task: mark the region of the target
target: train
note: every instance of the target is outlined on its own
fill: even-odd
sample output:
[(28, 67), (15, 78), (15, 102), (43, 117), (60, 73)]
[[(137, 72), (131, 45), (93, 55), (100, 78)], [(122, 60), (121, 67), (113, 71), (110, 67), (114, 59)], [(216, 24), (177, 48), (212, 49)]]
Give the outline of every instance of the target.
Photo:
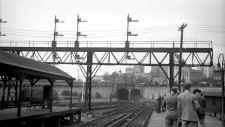
[(121, 88), (117, 90), (117, 99), (120, 100), (135, 101), (139, 101), (140, 100), (142, 96), (141, 97), (141, 93), (139, 89), (131, 89), (129, 92), (129, 90), (125, 88)]

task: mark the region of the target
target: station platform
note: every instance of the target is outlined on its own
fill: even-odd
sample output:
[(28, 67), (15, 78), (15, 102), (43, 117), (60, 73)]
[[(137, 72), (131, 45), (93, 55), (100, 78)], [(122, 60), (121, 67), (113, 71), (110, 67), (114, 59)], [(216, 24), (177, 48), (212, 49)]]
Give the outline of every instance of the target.
[[(164, 120), (165, 116), (165, 113), (157, 113), (154, 111), (149, 121), (148, 127), (165, 127), (165, 118)], [(221, 121), (214, 117), (213, 117), (206, 115), (205, 124), (205, 126), (203, 127), (222, 127), (222, 125)]]
[(6, 120), (19, 119), (25, 118), (30, 117), (28, 118), (35, 117), (41, 117), (48, 116), (48, 117), (52, 116), (65, 114), (71, 112), (78, 112), (81, 110), (78, 108), (69, 109), (68, 107), (53, 107), (52, 113), (51, 111), (50, 113), (49, 109), (43, 109), (37, 108), (39, 109), (22, 108), (22, 112), (20, 117), (16, 116), (17, 110), (18, 109), (14, 108), (2, 110), (0, 110), (0, 121)]
[(81, 109), (79, 108), (73, 108), (71, 109), (67, 107), (56, 107), (54, 106), (52, 111), (51, 113), (49, 109), (43, 109), (39, 108), (35, 109), (27, 108), (22, 108), (20, 117), (17, 116), (17, 109), (15, 108), (0, 110), (0, 126), (2, 126), (2, 127), (10, 125), (10, 127), (11, 127), (11, 124), (16, 125), (21, 123), (22, 122), (26, 122), (26, 124), (32, 124), (35, 122), (39, 123), (42, 122), (41, 124), (43, 124), (40, 126), (43, 126), (49, 121), (55, 122), (57, 125), (57, 127), (60, 127), (60, 122), (63, 117), (70, 117), (75, 115), (78, 121), (79, 119), (80, 121), (81, 113)]

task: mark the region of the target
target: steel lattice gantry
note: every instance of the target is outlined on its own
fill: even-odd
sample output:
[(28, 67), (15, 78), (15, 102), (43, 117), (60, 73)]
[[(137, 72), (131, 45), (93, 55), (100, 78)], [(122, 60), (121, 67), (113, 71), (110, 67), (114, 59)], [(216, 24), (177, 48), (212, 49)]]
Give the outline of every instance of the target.
[[(159, 66), (162, 70), (166, 76), (169, 81), (170, 88), (174, 82), (174, 79), (177, 74), (174, 74), (174, 68), (179, 66), (179, 54), (182, 50), (182, 66), (196, 67), (199, 66), (213, 66), (213, 49), (209, 47), (210, 48), (181, 48), (183, 49), (177, 48), (117, 48), (93, 47), (53, 47), (55, 48), (49, 47), (0, 47), (0, 50), (4, 50), (10, 52), (18, 54), (18, 55), (28, 57), (45, 63), (52, 64), (78, 64), (86, 78), (85, 101), (88, 105), (90, 110), (91, 102), (91, 81), (100, 67), (103, 65), (132, 65), (155, 66)], [(168, 66), (170, 71), (168, 75), (163, 66)]]

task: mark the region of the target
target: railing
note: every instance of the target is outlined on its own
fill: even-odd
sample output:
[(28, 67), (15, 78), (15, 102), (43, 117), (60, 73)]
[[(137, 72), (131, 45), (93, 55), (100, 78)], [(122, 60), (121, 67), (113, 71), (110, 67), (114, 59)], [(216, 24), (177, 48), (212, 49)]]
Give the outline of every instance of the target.
[[(180, 42), (178, 41), (130, 41), (130, 48), (174, 48), (179, 48), (180, 46)], [(0, 47), (51, 47), (52, 45), (52, 41), (0, 41)], [(96, 47), (115, 48), (122, 48), (125, 46), (125, 42), (123, 41), (80, 41), (80, 47)], [(183, 44), (183, 48), (212, 48), (212, 41), (184, 41)], [(74, 47), (74, 41), (57, 41), (57, 47)]]

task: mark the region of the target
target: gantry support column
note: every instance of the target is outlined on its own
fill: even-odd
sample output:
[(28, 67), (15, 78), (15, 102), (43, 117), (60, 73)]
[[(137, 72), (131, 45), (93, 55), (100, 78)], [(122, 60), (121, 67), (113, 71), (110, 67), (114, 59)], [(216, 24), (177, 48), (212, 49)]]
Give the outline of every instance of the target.
[(12, 85), (12, 78), (9, 78), (7, 86), (8, 87), (7, 90), (7, 99), (6, 99), (8, 103), (10, 100), (11, 91)]
[(18, 101), (18, 79), (16, 79), (15, 82), (15, 105), (17, 105)]
[(72, 108), (73, 100), (72, 102), (73, 96), (73, 90), (72, 92), (73, 88), (73, 81), (71, 82), (67, 81), (69, 82), (67, 82), (70, 88), (70, 101), (69, 108), (72, 109)]
[(7, 85), (7, 80), (5, 76), (3, 78), (2, 76), (3, 84), (2, 94), (1, 101), (1, 109), (4, 109), (5, 105), (5, 92)]
[(89, 51), (91, 52), (87, 52), (87, 66), (86, 79), (85, 94), (85, 105), (89, 106), (88, 107), (89, 112), (91, 109), (91, 90), (92, 84), (91, 86), (92, 80), (92, 60), (93, 52)]
[(169, 61), (170, 67), (169, 65), (170, 69), (170, 73), (169, 86), (169, 87), (171, 93), (171, 89), (174, 84), (174, 53), (172, 52), (168, 55), (171, 55), (169, 57)]
[(20, 117), (21, 115), (21, 107), (22, 95), (22, 91), (24, 76), (23, 78), (24, 74), (21, 78), (20, 76), (19, 83), (19, 94), (17, 108), (18, 106), (17, 111), (17, 116)]
[(50, 85), (49, 96), (50, 94), (49, 99), (49, 105), (48, 103), (49, 107), (51, 113), (53, 110), (53, 90), (54, 80), (51, 80), (50, 78), (49, 83), (50, 81)]

